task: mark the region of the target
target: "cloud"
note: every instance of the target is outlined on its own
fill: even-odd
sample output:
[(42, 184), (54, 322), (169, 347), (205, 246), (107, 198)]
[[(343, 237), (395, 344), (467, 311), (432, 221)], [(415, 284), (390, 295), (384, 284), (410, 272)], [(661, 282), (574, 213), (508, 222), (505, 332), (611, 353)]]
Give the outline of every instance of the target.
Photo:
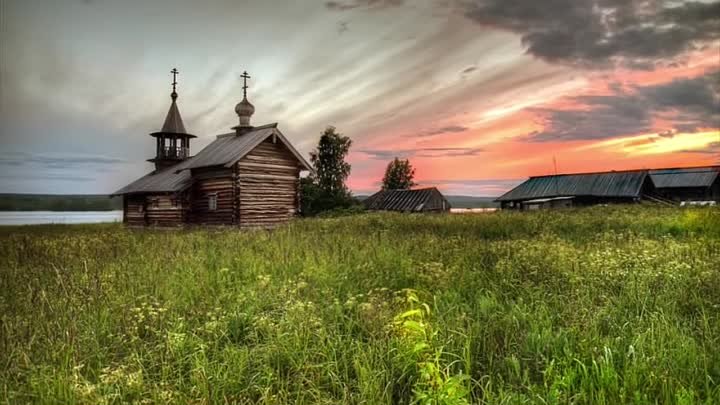
[(0, 166), (7, 166), (18, 167), (26, 165), (37, 165), (49, 168), (58, 169), (92, 165), (93, 166), (105, 166), (126, 163), (128, 161), (124, 159), (95, 155), (63, 155), (41, 154), (22, 152), (5, 152), (0, 154)]
[[(578, 107), (570, 109), (536, 108), (531, 110), (539, 115), (543, 130), (531, 133), (527, 138), (532, 141), (562, 141), (604, 139), (618, 136), (656, 132), (663, 137), (671, 137), (677, 132), (695, 132), (704, 128), (720, 128), (720, 91), (717, 84), (719, 70), (705, 75), (692, 78), (679, 78), (666, 83), (646, 86), (634, 86), (628, 91), (616, 88), (610, 95), (590, 96), (579, 96), (568, 99)], [(662, 118), (672, 123), (673, 128), (656, 128), (655, 118)]]
[(470, 128), (460, 125), (449, 125), (442, 127), (428, 130), (417, 133), (406, 135), (405, 137), (411, 138), (424, 137), (430, 137), (444, 134), (453, 133), (461, 133), (466, 131)]
[[(451, 11), (457, 10), (469, 20), (482, 26), (511, 32), (519, 35), (527, 53), (548, 62), (593, 68), (604, 68), (618, 65), (637, 70), (648, 70), (677, 63), (673, 58), (689, 51), (700, 50), (720, 40), (720, 2), (694, 1), (683, 2), (667, 0), (551, 0), (539, 1), (517, 0), (455, 0), (438, 2), (434, 7)], [(403, 6), (404, 0), (349, 0), (345, 1), (327, 1), (325, 5), (329, 10), (342, 11), (357, 9), (380, 9)]]
[(39, 180), (46, 181), (50, 180), (53, 181), (86, 182), (91, 182), (97, 180), (96, 178), (92, 177), (84, 176), (66, 175), (46, 173), (33, 173), (35, 174), (23, 175), (20, 180), (17, 175), (12, 175), (0, 174), (0, 179), (31, 181)]
[(404, 2), (404, 0), (355, 0), (351, 1), (327, 1), (325, 4), (326, 8), (335, 11), (344, 11), (361, 8), (370, 9), (378, 9), (401, 6)]
[(499, 196), (511, 189), (522, 183), (526, 179), (514, 179), (499, 178), (495, 179), (437, 179), (421, 181), (422, 186), (436, 186), (442, 188), (445, 192), (457, 195), (470, 195)]
[(426, 183), (431, 184), (461, 185), (484, 186), (492, 185), (496, 185), (506, 187), (513, 187), (522, 182), (526, 179), (441, 179), (439, 180), (426, 181)]
[(711, 155), (715, 154), (719, 156), (717, 157), (720, 157), (720, 141), (716, 142), (713, 142), (707, 145), (706, 148), (702, 149), (688, 150), (683, 150), (679, 152), (683, 153), (709, 154)]
[(619, 64), (636, 69), (650, 69), (656, 64), (691, 50), (699, 49), (720, 37), (720, 2), (692, 2), (682, 3), (659, 0), (554, 0), (537, 1), (516, 0), (461, 0), (459, 4), (465, 16), (478, 24), (519, 34), (528, 53), (549, 62), (591, 67), (608, 67)]
[(465, 148), (443, 147), (434, 147), (430, 148), (406, 149), (394, 149), (384, 150), (364, 149), (358, 151), (364, 154), (369, 155), (371, 159), (384, 160), (388, 160), (396, 157), (400, 157), (404, 158), (413, 157), (431, 158), (446, 157), (476, 156), (485, 151), (481, 148)]

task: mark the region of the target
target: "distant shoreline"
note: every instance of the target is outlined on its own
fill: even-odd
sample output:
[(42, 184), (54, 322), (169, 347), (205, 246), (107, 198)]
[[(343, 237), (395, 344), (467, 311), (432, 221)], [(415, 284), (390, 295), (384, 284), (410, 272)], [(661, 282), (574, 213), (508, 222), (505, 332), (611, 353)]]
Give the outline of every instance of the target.
[[(0, 211), (12, 212), (21, 211), (51, 211), (55, 212), (106, 211), (123, 210), (122, 196), (111, 197), (107, 195), (99, 194), (80, 195), (72, 194), (67, 195), (55, 194), (24, 194), (0, 193)], [(471, 209), (476, 208), (495, 208), (500, 205), (494, 202), (495, 197), (481, 197), (457, 195), (447, 195), (446, 197), (453, 208)], [(355, 196), (360, 200), (367, 198), (367, 194)]]
[(0, 195), (0, 211), (12, 212), (23, 211), (77, 212), (86, 211), (111, 211), (122, 210), (122, 197), (111, 197), (107, 195), (64, 195), (42, 194), (16, 194), (6, 193)]

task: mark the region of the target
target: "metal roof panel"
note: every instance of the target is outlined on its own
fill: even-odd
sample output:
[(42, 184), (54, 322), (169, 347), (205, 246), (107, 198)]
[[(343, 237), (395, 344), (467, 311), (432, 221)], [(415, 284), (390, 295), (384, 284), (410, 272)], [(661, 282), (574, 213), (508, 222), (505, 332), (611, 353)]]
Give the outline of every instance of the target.
[(671, 188), (694, 187), (710, 187), (716, 180), (720, 171), (720, 167), (701, 167), (699, 168), (677, 169), (666, 169), (650, 170), (650, 177), (656, 188)]

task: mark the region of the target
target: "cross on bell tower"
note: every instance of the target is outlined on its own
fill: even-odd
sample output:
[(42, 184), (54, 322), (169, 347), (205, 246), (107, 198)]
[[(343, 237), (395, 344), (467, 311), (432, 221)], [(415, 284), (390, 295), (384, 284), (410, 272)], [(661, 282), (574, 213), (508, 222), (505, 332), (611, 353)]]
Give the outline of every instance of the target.
[(171, 70), (171, 72), (173, 75), (173, 83), (172, 81), (173, 90), (171, 94), (171, 98), (174, 100), (178, 99), (177, 98), (176, 86), (177, 84), (176, 77), (179, 72), (176, 67)]

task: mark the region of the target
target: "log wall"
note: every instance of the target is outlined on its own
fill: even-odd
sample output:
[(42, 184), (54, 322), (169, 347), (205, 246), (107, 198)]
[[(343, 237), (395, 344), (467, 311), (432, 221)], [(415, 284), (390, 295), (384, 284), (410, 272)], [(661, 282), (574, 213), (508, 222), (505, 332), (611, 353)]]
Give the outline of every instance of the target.
[(185, 211), (182, 196), (171, 194), (162, 194), (158, 195), (148, 195), (146, 199), (146, 221), (148, 225), (155, 226), (182, 226), (185, 217), (184, 212)]
[(143, 195), (137, 196), (127, 195), (123, 197), (124, 203), (124, 209), (123, 222), (130, 226), (146, 226), (145, 213), (145, 196)]
[[(191, 208), (189, 218), (189, 222), (196, 224), (219, 225), (231, 225), (236, 223), (236, 217), (237, 211), (235, 203), (234, 175), (232, 169), (220, 168), (214, 168), (194, 170), (192, 174), (195, 181), (192, 187), (191, 196)], [(211, 194), (216, 196), (217, 205), (215, 210), (210, 210), (209, 202)]]
[(297, 213), (298, 201), (299, 168), (297, 158), (279, 141), (275, 142), (270, 138), (258, 146), (237, 163), (236, 167), (237, 203), (239, 214), (239, 226), (244, 227), (257, 227), (270, 228), (289, 221)]

